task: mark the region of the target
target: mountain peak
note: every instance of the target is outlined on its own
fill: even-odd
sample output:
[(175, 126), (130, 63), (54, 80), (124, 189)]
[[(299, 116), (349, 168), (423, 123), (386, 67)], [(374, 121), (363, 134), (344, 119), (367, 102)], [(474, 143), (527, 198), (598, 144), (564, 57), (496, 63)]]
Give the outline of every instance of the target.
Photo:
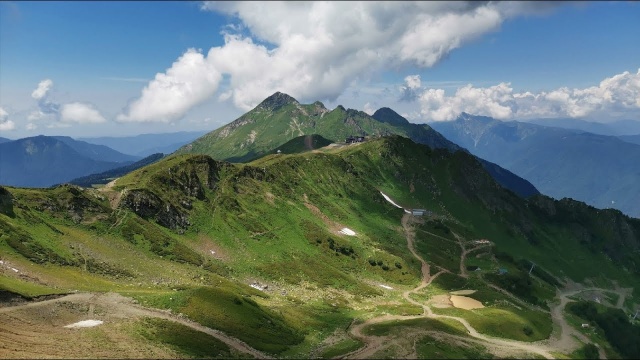
[(488, 124), (496, 120), (490, 117), (477, 115), (472, 115), (465, 112), (463, 112), (457, 117), (456, 121), (473, 122), (479, 122), (484, 124)]
[(390, 108), (384, 107), (377, 110), (372, 116), (375, 119), (381, 122), (388, 123), (394, 125), (404, 125), (409, 124), (409, 121)]
[(297, 100), (289, 95), (278, 91), (272, 95), (268, 97), (259, 104), (258, 107), (268, 110), (273, 111), (277, 110), (287, 105), (292, 104), (298, 104)]

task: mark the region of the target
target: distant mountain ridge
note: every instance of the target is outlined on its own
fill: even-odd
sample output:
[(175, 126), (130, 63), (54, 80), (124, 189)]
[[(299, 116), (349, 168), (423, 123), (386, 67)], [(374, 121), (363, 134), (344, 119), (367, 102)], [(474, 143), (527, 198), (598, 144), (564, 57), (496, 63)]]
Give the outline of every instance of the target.
[(183, 132), (152, 134), (142, 134), (134, 136), (116, 137), (92, 137), (78, 138), (78, 140), (82, 140), (93, 144), (104, 145), (123, 153), (140, 157), (145, 157), (157, 153), (163, 153), (168, 154), (173, 152), (182, 146), (192, 141), (208, 132), (206, 131), (181, 131)]
[[(395, 135), (406, 137), (417, 143), (426, 145), (433, 149), (437, 148), (446, 149), (453, 152), (464, 149), (450, 141), (426, 124), (412, 124), (394, 111), (388, 108), (381, 108), (371, 116), (361, 111), (345, 108), (340, 105), (330, 111), (319, 101), (309, 104), (301, 104), (295, 99), (287, 94), (276, 92), (251, 110), (230, 123), (204, 135), (191, 143), (176, 150), (178, 154), (189, 153), (209, 155), (215, 159), (233, 162), (247, 162), (273, 150), (290, 140), (299, 136), (316, 134), (334, 142), (344, 142), (347, 137), (357, 135), (376, 137)], [(503, 169), (498, 169), (483, 162), (483, 165), (501, 185), (524, 197), (540, 193), (533, 185)]]
[(134, 163), (95, 174), (92, 174), (67, 181), (68, 183), (84, 187), (89, 187), (96, 185), (106, 184), (115, 178), (126, 175), (128, 173), (158, 161), (164, 157), (163, 153), (158, 153), (149, 156)]
[(543, 193), (558, 198), (567, 197), (582, 201), (599, 208), (615, 208), (635, 217), (640, 217), (640, 145), (625, 142), (613, 136), (598, 135), (578, 130), (563, 129), (513, 121), (505, 122), (486, 117), (463, 114), (454, 121), (430, 124), (448, 138), (480, 157), (496, 163), (530, 181)]
[(131, 155), (124, 154), (109, 147), (104, 145), (90, 143), (85, 141), (77, 140), (67, 136), (54, 136), (52, 137), (63, 142), (79, 153), (93, 160), (111, 162), (128, 162), (140, 160), (140, 157)]
[[(72, 138), (63, 137), (62, 139), (40, 135), (35, 137), (25, 138), (7, 142), (0, 144), (0, 184), (23, 187), (46, 187), (65, 182), (78, 177), (107, 170), (129, 164), (132, 157), (118, 153), (114, 150), (104, 147), (96, 147), (84, 142), (74, 142)], [(101, 156), (110, 159), (123, 159), (120, 161), (107, 161), (97, 160)], [(88, 155), (83, 154), (77, 150), (84, 150)]]
[(534, 119), (525, 121), (523, 122), (539, 125), (567, 129), (580, 130), (596, 134), (603, 135), (618, 136), (627, 135), (640, 134), (640, 121), (634, 120), (620, 120), (609, 123), (600, 123), (571, 118), (550, 118), (546, 119)]
[(617, 137), (626, 142), (628, 142), (640, 145), (640, 134), (636, 135), (633, 135), (619, 136)]

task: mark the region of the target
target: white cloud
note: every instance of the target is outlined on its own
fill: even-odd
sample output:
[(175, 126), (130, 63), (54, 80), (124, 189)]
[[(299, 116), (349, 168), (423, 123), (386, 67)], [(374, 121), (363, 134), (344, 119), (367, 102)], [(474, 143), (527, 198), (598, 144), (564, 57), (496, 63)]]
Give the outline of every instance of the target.
[(38, 127), (32, 122), (39, 121), (54, 121), (46, 127), (68, 127), (70, 123), (86, 124), (87, 123), (101, 123), (107, 121), (93, 105), (86, 103), (76, 102), (61, 104), (49, 99), (49, 94), (54, 84), (50, 78), (40, 81), (37, 87), (32, 93), (32, 97), (38, 101), (38, 108), (30, 113), (26, 119), (30, 122), (26, 127), (27, 130), (33, 130)]
[[(250, 30), (254, 38), (226, 34), (224, 46), (211, 49), (209, 55), (217, 68), (230, 76), (234, 105), (246, 111), (275, 91), (282, 91), (300, 99), (312, 100), (323, 99), (334, 100), (353, 81), (365, 79), (386, 66), (395, 66), (408, 63), (428, 67), (433, 65), (454, 48), (482, 33), (495, 29), (502, 19), (499, 6), (455, 2), (447, 3), (412, 2), (273, 2), (257, 3), (253, 2), (221, 3), (204, 3), (203, 8), (234, 15)], [(262, 40), (274, 45), (272, 50), (254, 40)]]
[(46, 114), (40, 110), (39, 109), (33, 111), (28, 115), (27, 120), (30, 121), (39, 121), (44, 119), (51, 120), (55, 120), (55, 116), (52, 114)]
[(152, 122), (156, 121), (167, 122), (179, 119), (190, 109), (213, 95), (217, 89), (222, 76), (218, 70), (211, 64), (211, 57), (205, 58), (202, 53), (194, 49), (189, 49), (164, 73), (158, 73), (152, 81), (143, 89), (141, 97), (135, 100), (117, 117), (117, 121), (128, 122)]
[(497, 119), (522, 119), (538, 117), (570, 117), (574, 118), (593, 117), (603, 114), (610, 116), (640, 116), (640, 68), (637, 73), (624, 72), (602, 80), (598, 86), (594, 86), (583, 89), (571, 89), (564, 87), (551, 91), (534, 94), (530, 92), (514, 93), (509, 83), (501, 83), (492, 87), (478, 88), (474, 87), (470, 84), (460, 88), (451, 96), (446, 96), (443, 89), (422, 89), (419, 99), (421, 110), (422, 119), (429, 121), (442, 121), (453, 120), (462, 112), (493, 117)]
[(48, 93), (52, 87), (54, 82), (50, 79), (44, 79), (38, 84), (37, 88), (33, 91), (31, 96), (36, 100), (40, 100), (44, 98)]
[(37, 129), (39, 127), (36, 124), (32, 123), (28, 123), (25, 127), (26, 130), (28, 131), (32, 131)]
[(58, 112), (61, 104), (49, 100), (49, 94), (53, 86), (53, 81), (50, 79), (45, 79), (40, 81), (36, 89), (32, 93), (32, 98), (38, 101), (38, 109), (32, 112), (28, 117), (29, 121), (35, 121), (47, 118), (51, 115), (55, 116)]
[(375, 113), (376, 109), (368, 102), (364, 105), (363, 110), (363, 111), (369, 115), (373, 115)]
[[(191, 108), (212, 96), (216, 91), (221, 74), (229, 76), (229, 86), (217, 99), (221, 101), (232, 100), (235, 107), (247, 111), (276, 91), (285, 92), (302, 101), (334, 101), (348, 87), (355, 82), (368, 80), (383, 69), (414, 65), (430, 68), (453, 50), (486, 33), (497, 29), (506, 18), (532, 12), (539, 5), (533, 4), (525, 5), (497, 2), (364, 2), (204, 2), (201, 9), (232, 15), (235, 23), (224, 28), (224, 45), (211, 48), (205, 57), (192, 50), (186, 53), (164, 74), (160, 74), (144, 88), (140, 98), (136, 100), (118, 117), (118, 121), (168, 121), (180, 118)], [(191, 66), (184, 66), (189, 58)]]
[(0, 131), (7, 131), (14, 130), (15, 128), (15, 124), (13, 121), (9, 120), (9, 116), (8, 112), (1, 107), (0, 108)]
[(400, 87), (401, 94), (399, 100), (402, 101), (411, 102), (417, 99), (419, 95), (418, 93), (421, 87), (421, 80), (420, 75), (410, 75), (404, 78), (405, 84)]
[(90, 104), (82, 103), (78, 102), (63, 104), (60, 113), (61, 117), (61, 121), (66, 123), (73, 122), (82, 124), (87, 123), (99, 123), (107, 121), (94, 106)]

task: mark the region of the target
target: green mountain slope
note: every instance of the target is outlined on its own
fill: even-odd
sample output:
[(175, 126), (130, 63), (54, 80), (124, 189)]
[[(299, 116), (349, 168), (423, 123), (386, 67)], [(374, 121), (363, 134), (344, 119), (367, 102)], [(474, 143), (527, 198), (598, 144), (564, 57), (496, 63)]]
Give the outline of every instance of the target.
[(449, 142), (430, 128), (413, 124), (381, 121), (363, 112), (345, 108), (340, 106), (330, 111), (320, 102), (304, 105), (288, 95), (278, 92), (265, 100), (255, 108), (231, 123), (201, 137), (192, 143), (179, 149), (177, 153), (196, 153), (205, 154), (217, 159), (235, 162), (244, 162), (253, 159), (259, 154), (268, 152), (296, 137), (304, 135), (318, 134), (333, 142), (343, 141), (346, 137), (354, 135), (381, 136), (396, 134), (415, 139), (432, 147), (444, 147), (456, 150), (456, 145)]
[[(412, 124), (389, 108), (382, 108), (371, 116), (363, 112), (339, 106), (330, 112), (320, 101), (306, 106), (288, 95), (278, 92), (265, 100), (255, 108), (229, 124), (211, 132), (180, 148), (176, 153), (192, 153), (209, 155), (215, 159), (233, 162), (247, 162), (272, 151), (288, 141), (299, 136), (317, 134), (333, 142), (344, 142), (348, 136), (365, 135), (370, 138), (391, 135), (400, 135), (411, 139), (415, 142), (434, 148), (443, 148), (451, 151), (464, 150), (425, 124)], [(503, 186), (524, 197), (539, 194), (534, 186), (494, 164), (483, 162), (487, 170)]]
[[(566, 279), (578, 282), (593, 281), (601, 287), (611, 287), (614, 279), (620, 287), (636, 289), (640, 283), (639, 244), (640, 222), (613, 210), (601, 211), (571, 200), (555, 201), (542, 195), (525, 200), (499, 186), (476, 159), (468, 153), (429, 148), (397, 135), (357, 144), (328, 147), (313, 152), (268, 155), (244, 165), (217, 161), (206, 155), (176, 154), (119, 178), (112, 187), (95, 190), (66, 185), (50, 189), (3, 188), (0, 193), (0, 253), (2, 257), (0, 289), (26, 296), (73, 291), (114, 291), (133, 297), (143, 306), (166, 309), (240, 340), (258, 351), (282, 357), (336, 356), (359, 348), (368, 339), (361, 334), (383, 334), (400, 347), (405, 327), (421, 338), (428, 328), (443, 339), (472, 337), (458, 321), (440, 315), (465, 319), (479, 333), (507, 339), (527, 356), (525, 343), (548, 338), (552, 331), (551, 302)], [(459, 289), (477, 290), (473, 296), (486, 307), (474, 311), (431, 306), (437, 297)], [(381, 191), (402, 207), (427, 209), (427, 216), (413, 219), (384, 198)], [(398, 317), (396, 323), (367, 324), (361, 321), (382, 316)], [(638, 301), (637, 291), (623, 298), (623, 307), (628, 313)], [(421, 258), (431, 266), (430, 284), (422, 286), (424, 267)], [(434, 317), (425, 317), (423, 305), (430, 308)], [(420, 353), (428, 354), (434, 348), (421, 348)], [(537, 265), (529, 275), (531, 261)], [(507, 275), (496, 274), (503, 267)]]

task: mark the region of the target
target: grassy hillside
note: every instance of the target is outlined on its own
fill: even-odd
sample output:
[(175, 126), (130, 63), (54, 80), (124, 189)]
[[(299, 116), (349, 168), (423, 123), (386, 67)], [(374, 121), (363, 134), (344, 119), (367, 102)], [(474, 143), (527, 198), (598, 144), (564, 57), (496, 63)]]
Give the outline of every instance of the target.
[(343, 141), (349, 136), (356, 135), (379, 136), (396, 134), (411, 138), (418, 142), (425, 143), (432, 147), (459, 148), (430, 128), (409, 123), (386, 120), (390, 115), (383, 111), (378, 119), (363, 112), (345, 108), (340, 106), (332, 110), (327, 110), (321, 102), (310, 104), (301, 104), (289, 95), (278, 92), (266, 99), (255, 108), (229, 124), (202, 136), (194, 142), (179, 149), (177, 153), (190, 153), (205, 154), (217, 159), (235, 162), (246, 162), (274, 149), (297, 136), (317, 134), (333, 142)]
[[(98, 190), (65, 185), (50, 189), (1, 188), (0, 197), (0, 289), (29, 296), (74, 291), (115, 291), (135, 298), (141, 305), (164, 309), (239, 339), (255, 349), (278, 356), (305, 357), (312, 353), (334, 355), (350, 351), (360, 343), (348, 339), (345, 328), (374, 316), (419, 316), (423, 310), (402, 295), (421, 283), (421, 264), (407, 245), (407, 234), (401, 223), (404, 212), (383, 199), (381, 191), (406, 208), (424, 208), (430, 213), (415, 226), (415, 249), (432, 267), (432, 274), (443, 271), (430, 286), (411, 294), (413, 301), (427, 301), (453, 290), (471, 288), (486, 308), (472, 311), (455, 308), (433, 310), (438, 314), (463, 317), (481, 333), (527, 342), (548, 338), (552, 328), (547, 302), (553, 299), (556, 287), (564, 277), (580, 282), (590, 279), (606, 284), (615, 279), (620, 286), (637, 288), (639, 277), (637, 257), (640, 222), (615, 211), (600, 211), (570, 200), (555, 201), (542, 196), (525, 200), (499, 186), (471, 154), (432, 149), (395, 135), (348, 146), (336, 146), (299, 154), (270, 154), (246, 165), (221, 162), (204, 155), (177, 154), (132, 172), (116, 181), (115, 186)], [(152, 330), (144, 338), (162, 338), (178, 351), (187, 339)], [(492, 245), (462, 257), (480, 239), (488, 239)], [(509, 276), (496, 276), (498, 268), (507, 268)], [(483, 354), (485, 350), (473, 348), (463, 354)], [(483, 271), (462, 271), (468, 266), (479, 266)], [(531, 260), (538, 265), (535, 272), (528, 274)], [(638, 295), (634, 293), (627, 306), (629, 312)], [(419, 353), (430, 354), (438, 349), (425, 347)], [(508, 298), (490, 285), (512, 293)]]

